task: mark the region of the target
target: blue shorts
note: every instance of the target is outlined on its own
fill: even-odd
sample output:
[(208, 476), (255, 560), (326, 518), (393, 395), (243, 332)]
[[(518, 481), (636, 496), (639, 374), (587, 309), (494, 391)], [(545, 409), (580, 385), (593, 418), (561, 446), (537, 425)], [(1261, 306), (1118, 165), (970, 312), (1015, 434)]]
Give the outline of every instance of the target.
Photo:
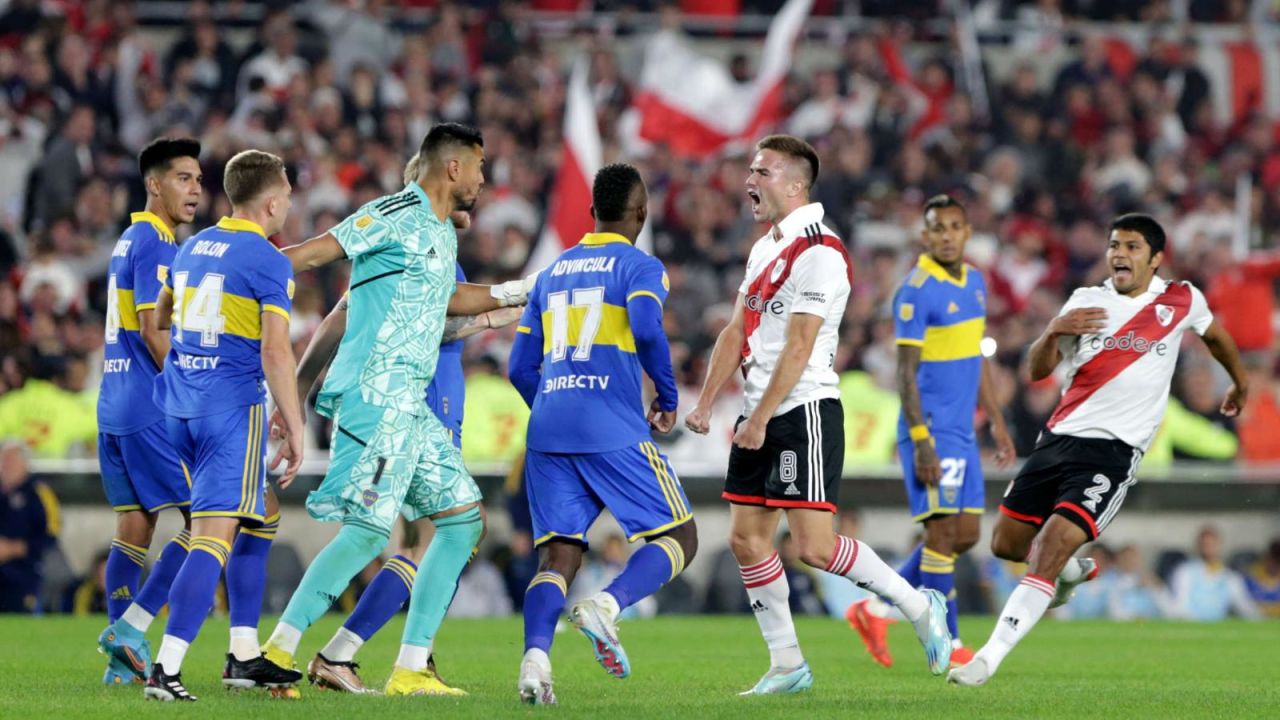
[(169, 441), (164, 422), (160, 421), (134, 433), (118, 435), (103, 432), (98, 434), (98, 452), (104, 492), (113, 509), (118, 512), (141, 510), (152, 513), (165, 508), (189, 506), (191, 499), (191, 481), (187, 470)]
[(939, 435), (935, 439), (935, 448), (941, 464), (942, 476), (937, 487), (926, 487), (915, 478), (913, 446), (910, 441), (899, 443), (898, 447), (912, 518), (916, 522), (927, 520), (930, 516), (963, 513), (980, 514), (984, 512), (985, 492), (980, 456), (976, 442), (970, 439), (962, 440)]
[(167, 417), (167, 427), (170, 440), (184, 463), (191, 469), (191, 517), (234, 517), (262, 522), (265, 512), (265, 456), (267, 433), (264, 403), (258, 403), (206, 416), (194, 418)]
[(686, 522), (692, 517), (688, 501), (678, 478), (667, 459), (652, 442), (643, 442), (637, 445), (610, 452), (586, 454), (554, 454), (528, 450), (525, 459), (525, 483), (531, 511), (535, 546), (553, 538), (564, 538), (585, 542), (586, 533), (604, 508), (608, 508), (627, 534), (629, 541), (662, 533)]

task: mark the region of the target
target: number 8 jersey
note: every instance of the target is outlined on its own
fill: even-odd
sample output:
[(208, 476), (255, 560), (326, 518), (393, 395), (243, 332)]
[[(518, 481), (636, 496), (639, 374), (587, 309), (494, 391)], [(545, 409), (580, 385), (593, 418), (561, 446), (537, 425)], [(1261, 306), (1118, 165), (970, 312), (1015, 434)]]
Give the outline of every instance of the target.
[[(540, 273), (517, 331), (529, 335), (542, 346), (541, 378), (532, 407), (526, 447), (545, 453), (602, 453), (652, 440), (642, 397), (641, 367), (627, 309), (633, 302), (665, 302), (670, 285), (661, 262), (632, 246), (624, 237), (610, 233), (590, 233)], [(663, 378), (671, 383), (674, 397), (674, 380)]]
[(289, 319), (294, 285), (291, 265), (287, 257), (268, 241), (261, 227), (247, 220), (223, 217), (214, 227), (205, 229), (181, 244), (165, 282), (165, 290), (174, 294), (170, 352), (156, 384), (155, 401), (170, 416), (182, 418), (202, 417), (261, 402), (265, 399), (261, 353), (261, 313), (270, 311)]

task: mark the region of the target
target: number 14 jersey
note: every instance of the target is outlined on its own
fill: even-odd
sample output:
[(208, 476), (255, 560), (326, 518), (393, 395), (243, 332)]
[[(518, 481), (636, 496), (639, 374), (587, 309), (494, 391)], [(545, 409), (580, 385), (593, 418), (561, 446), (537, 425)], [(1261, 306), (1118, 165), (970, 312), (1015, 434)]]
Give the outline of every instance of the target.
[(602, 453), (652, 440), (642, 397), (642, 370), (628, 316), (628, 305), (640, 302), (665, 302), (670, 286), (661, 261), (633, 247), (623, 236), (607, 233), (591, 233), (540, 273), (517, 331), (541, 342), (543, 357), (541, 380), (532, 408), (526, 447), (544, 453)]

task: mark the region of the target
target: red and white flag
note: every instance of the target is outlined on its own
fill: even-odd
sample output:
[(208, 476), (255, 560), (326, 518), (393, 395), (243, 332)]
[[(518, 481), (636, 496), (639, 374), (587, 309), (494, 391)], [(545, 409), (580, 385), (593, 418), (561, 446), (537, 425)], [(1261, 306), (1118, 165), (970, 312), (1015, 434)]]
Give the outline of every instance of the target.
[(794, 44), (812, 7), (812, 0), (789, 0), (772, 21), (766, 37), (756, 79), (747, 83), (736, 82), (723, 61), (698, 54), (675, 31), (663, 30), (653, 36), (646, 47), (643, 68), (633, 104), (623, 121), (624, 139), (630, 152), (642, 155), (649, 144), (664, 143), (677, 155), (687, 157), (707, 157), (731, 142), (753, 142), (762, 130), (781, 119), (783, 82), (790, 67)]

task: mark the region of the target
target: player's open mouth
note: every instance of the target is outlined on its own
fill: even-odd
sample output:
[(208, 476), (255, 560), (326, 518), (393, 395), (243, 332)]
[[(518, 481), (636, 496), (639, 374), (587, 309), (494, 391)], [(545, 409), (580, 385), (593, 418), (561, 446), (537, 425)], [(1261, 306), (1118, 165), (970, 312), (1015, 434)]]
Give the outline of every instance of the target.
[(1127, 265), (1112, 265), (1112, 273), (1115, 280), (1129, 280), (1132, 276), (1132, 271)]
[(196, 213), (198, 206), (198, 202), (188, 202), (183, 205), (185, 210), (193, 215)]
[(752, 209), (754, 210), (759, 207), (760, 201), (760, 197), (757, 192), (752, 190), (747, 191), (748, 196), (751, 201), (752, 205)]

